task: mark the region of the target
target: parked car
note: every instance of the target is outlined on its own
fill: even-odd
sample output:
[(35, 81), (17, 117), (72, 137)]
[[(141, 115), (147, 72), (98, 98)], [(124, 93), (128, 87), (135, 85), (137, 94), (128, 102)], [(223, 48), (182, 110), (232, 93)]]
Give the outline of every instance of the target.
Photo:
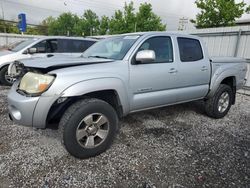
[(7, 74), (8, 66), (11, 62), (18, 60), (25, 59), (29, 59), (39, 57), (50, 57), (56, 54), (62, 54), (72, 56), (78, 56), (97, 41), (96, 39), (85, 38), (65, 37), (43, 37), (39, 38), (32, 38), (18, 43), (7, 50), (0, 51), (0, 82), (5, 85), (9, 85), (13, 84)]
[(105, 39), (97, 43), (84, 52), (81, 58), (56, 58), (48, 60), (40, 59), (25, 62), (26, 67), (22, 67), (22, 62), (12, 64), (9, 71), (18, 78), (8, 95), (8, 106), (11, 119), (16, 123), (43, 129), (55, 124), (59, 124), (59, 130), (66, 149), (72, 155), (79, 158), (86, 158), (95, 156), (105, 151), (111, 144), (119, 127), (118, 123), (120, 118), (134, 112), (197, 100), (204, 100), (206, 114), (213, 118), (221, 118), (225, 116), (236, 99), (236, 90), (241, 88), (244, 84), (247, 67), (244, 59), (236, 58), (210, 58), (201, 39), (195, 36), (160, 32), (126, 34)]

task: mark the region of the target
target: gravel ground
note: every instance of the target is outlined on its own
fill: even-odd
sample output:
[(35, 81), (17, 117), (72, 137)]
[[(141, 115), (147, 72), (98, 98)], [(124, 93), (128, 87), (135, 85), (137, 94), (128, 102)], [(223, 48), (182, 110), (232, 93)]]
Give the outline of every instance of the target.
[(79, 160), (69, 155), (60, 144), (56, 130), (35, 130), (31, 128), (15, 125), (8, 119), (7, 112), (6, 96), (8, 91), (8, 87), (0, 87), (0, 187), (105, 187), (140, 187), (144, 188), (159, 187), (181, 188), (186, 187), (250, 187), (250, 96), (237, 94), (237, 102), (225, 118), (217, 120), (209, 118), (205, 115), (202, 104), (198, 102), (194, 102), (130, 115), (122, 120), (120, 133), (111, 148), (106, 152), (97, 157), (86, 160)]

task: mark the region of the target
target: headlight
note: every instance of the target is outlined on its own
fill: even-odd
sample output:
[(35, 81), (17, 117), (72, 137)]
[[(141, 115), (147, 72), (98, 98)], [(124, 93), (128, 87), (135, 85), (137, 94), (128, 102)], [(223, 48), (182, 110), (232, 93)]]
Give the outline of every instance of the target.
[(45, 75), (31, 72), (27, 72), (22, 78), (19, 86), (19, 90), (26, 92), (24, 93), (33, 94), (39, 94), (45, 92), (51, 85), (55, 78), (54, 76), (50, 75)]

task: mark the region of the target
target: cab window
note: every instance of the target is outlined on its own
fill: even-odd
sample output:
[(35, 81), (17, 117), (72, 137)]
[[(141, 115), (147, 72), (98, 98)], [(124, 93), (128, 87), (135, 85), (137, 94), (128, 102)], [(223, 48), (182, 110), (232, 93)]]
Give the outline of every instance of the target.
[(159, 37), (153, 37), (149, 39), (148, 39), (142, 44), (138, 50), (138, 51), (147, 50), (153, 50), (155, 53), (156, 58), (154, 62), (151, 63), (164, 63), (173, 62), (173, 49), (171, 39), (170, 37), (161, 36)]
[(188, 62), (197, 61), (203, 59), (203, 52), (200, 43), (200, 41), (196, 39), (187, 38), (179, 37), (177, 39), (178, 43), (180, 56), (180, 60), (183, 62)]

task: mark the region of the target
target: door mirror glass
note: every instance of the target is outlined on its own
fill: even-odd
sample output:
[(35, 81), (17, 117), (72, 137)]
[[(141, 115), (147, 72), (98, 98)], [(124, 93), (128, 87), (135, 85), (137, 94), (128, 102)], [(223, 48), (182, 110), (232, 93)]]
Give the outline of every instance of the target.
[(156, 57), (155, 56), (155, 52), (152, 50), (141, 50), (143, 51), (139, 51), (136, 55), (136, 61), (138, 62), (145, 63), (152, 62), (154, 61)]
[(37, 53), (46, 53), (46, 48), (44, 47), (37, 47)]
[(31, 47), (33, 48), (30, 48), (28, 49), (28, 53), (31, 54), (37, 53), (37, 48)]

